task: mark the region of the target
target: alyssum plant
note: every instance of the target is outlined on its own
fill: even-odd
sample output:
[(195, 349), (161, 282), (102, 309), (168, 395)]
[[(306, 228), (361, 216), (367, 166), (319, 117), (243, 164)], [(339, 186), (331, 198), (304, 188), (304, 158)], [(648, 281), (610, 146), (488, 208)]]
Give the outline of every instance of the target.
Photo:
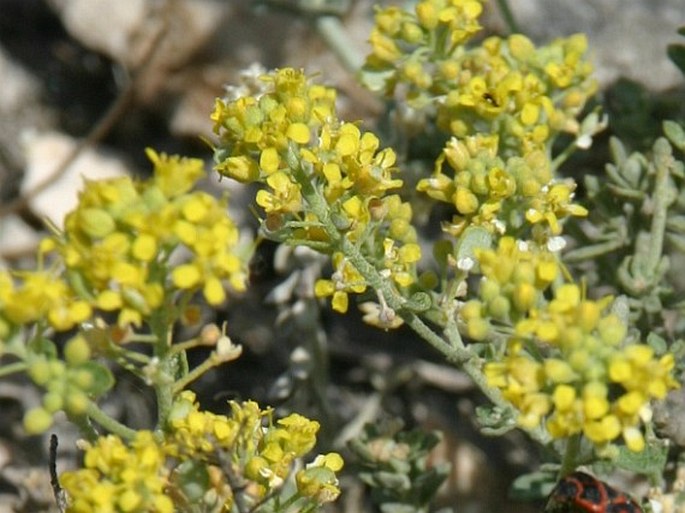
[[(653, 307), (683, 313), (668, 280), (667, 240), (683, 241), (683, 163), (675, 159), (672, 146), (685, 150), (684, 130), (672, 122), (649, 156), (628, 156), (616, 142), (617, 164), (608, 168), (609, 179), (588, 181), (589, 204), (575, 202), (576, 183), (559, 170), (576, 149), (587, 149), (605, 124), (596, 110), (578, 119), (596, 89), (582, 34), (537, 47), (526, 36), (492, 37), (472, 46), (483, 4), (477, 0), (421, 0), (412, 13), (395, 7), (378, 10), (361, 81), (397, 103), (394, 143), (402, 152), (383, 146), (378, 135), (336, 115), (336, 90), (288, 67), (252, 77), (214, 105), (215, 169), (220, 175), (260, 186), (255, 199), (262, 212), (261, 235), (291, 246), (305, 246), (330, 257), (332, 272), (315, 284), (315, 296), (330, 299), (333, 309), (344, 314), (358, 297), (367, 322), (387, 330), (404, 324), (469, 375), (493, 405), (479, 415), (486, 431), (494, 435), (519, 426), (559, 456), (555, 473), (564, 477), (581, 465), (603, 462), (643, 471), (658, 481), (666, 461), (664, 441), (655, 433), (653, 405), (679, 386), (683, 322), (665, 328)], [(336, 498), (342, 459), (337, 453), (321, 454), (305, 465), (297, 462), (315, 446), (318, 423), (295, 414), (280, 419), (254, 402), (232, 403), (230, 417), (201, 410), (188, 386), (207, 370), (239, 357), (240, 350), (218, 326), (206, 326), (193, 340), (176, 341), (174, 324), (197, 322), (198, 295), (209, 305), (221, 305), (227, 285), (238, 292), (246, 287), (246, 263), (250, 255), (226, 209), (226, 203), (194, 188), (204, 171), (201, 161), (163, 155), (148, 151), (155, 171), (149, 180), (115, 179), (87, 183), (63, 229), (41, 243), (37, 271), (0, 272), (0, 376), (25, 372), (43, 392), (41, 406), (26, 413), (24, 423), (29, 434), (46, 432), (59, 410), (80, 427), (86, 441), (83, 468), (62, 474), (66, 511), (311, 511)], [(134, 374), (155, 391), (158, 422), (148, 431), (133, 430), (104, 413), (97, 401), (113, 386), (112, 364)], [(589, 258), (600, 262), (620, 247), (624, 264), (605, 283), (576, 277)], [(608, 245), (616, 220), (639, 211), (629, 222), (641, 244)], [(435, 208), (442, 216), (442, 237), (426, 241), (423, 231)], [(188, 369), (185, 352), (201, 346), (214, 347), (200, 366)], [(597, 295), (601, 285), (613, 287), (615, 295)], [(574, 224), (577, 237), (564, 236), (564, 226)], [(592, 227), (585, 218), (607, 223)], [(626, 198), (635, 208), (620, 209)]]
[[(313, 511), (339, 494), (335, 472), (342, 467), (342, 460), (336, 452), (318, 456), (305, 466), (296, 463), (315, 446), (319, 423), (295, 414), (277, 420), (271, 408), (263, 408), (252, 401), (230, 403), (230, 417), (201, 410), (188, 385), (215, 366), (237, 359), (242, 351), (215, 325), (205, 326), (193, 340), (175, 341), (173, 330), (176, 323), (194, 324), (198, 318), (197, 293), (210, 305), (219, 305), (225, 300), (225, 284), (238, 291), (245, 288), (247, 249), (241, 246), (237, 228), (227, 214), (225, 202), (193, 188), (204, 172), (202, 160), (173, 157), (147, 152), (154, 167), (151, 179), (139, 182), (128, 178), (88, 182), (79, 198), (78, 207), (66, 217), (63, 230), (42, 242), (38, 270), (0, 273), (0, 347), (5, 363), (0, 369), (1, 376), (24, 371), (43, 392), (41, 405), (27, 412), (23, 422), (28, 433), (42, 433), (51, 426), (54, 414), (62, 410), (80, 429), (86, 441), (83, 468), (61, 474), (67, 512), (135, 512), (284, 510), (296, 507), (301, 511)], [(155, 391), (158, 423), (149, 430), (134, 430), (106, 414), (96, 402), (113, 386), (112, 364), (129, 372)], [(186, 352), (197, 347), (214, 348), (204, 362), (192, 369), (187, 368)], [(50, 338), (62, 333), (71, 333), (61, 349)]]

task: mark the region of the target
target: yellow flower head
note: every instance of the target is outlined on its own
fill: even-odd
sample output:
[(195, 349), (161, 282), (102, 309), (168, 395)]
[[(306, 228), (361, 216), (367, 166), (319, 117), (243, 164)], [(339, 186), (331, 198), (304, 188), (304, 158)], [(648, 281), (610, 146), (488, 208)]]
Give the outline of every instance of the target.
[(139, 431), (129, 446), (113, 435), (102, 437), (86, 450), (83, 469), (63, 473), (60, 477), (60, 482), (69, 497), (68, 511), (115, 511), (119, 512), (140, 511), (155, 511), (161, 513), (173, 513), (174, 506), (166, 491), (169, 476), (169, 472), (165, 465), (166, 457), (161, 446), (157, 443), (152, 433), (148, 431)]

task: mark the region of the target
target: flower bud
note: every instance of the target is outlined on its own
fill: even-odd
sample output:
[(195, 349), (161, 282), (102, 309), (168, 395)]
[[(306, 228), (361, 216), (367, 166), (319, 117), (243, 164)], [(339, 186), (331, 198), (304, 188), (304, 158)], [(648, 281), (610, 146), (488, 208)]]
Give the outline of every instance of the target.
[(49, 362), (46, 359), (42, 358), (29, 364), (28, 371), (28, 375), (36, 384), (41, 386), (44, 385), (52, 379), (52, 375)]
[(63, 398), (61, 394), (54, 392), (50, 391), (45, 394), (42, 401), (44, 409), (51, 414), (57, 412), (63, 408)]
[(87, 410), (89, 401), (85, 393), (71, 386), (67, 391), (65, 401), (64, 408), (67, 413), (78, 416), (84, 414)]
[(24, 427), (28, 434), (35, 435), (45, 432), (53, 423), (52, 415), (45, 409), (41, 407), (30, 409), (24, 416), (23, 422)]
[(89, 236), (97, 239), (105, 237), (114, 231), (116, 225), (114, 220), (108, 212), (103, 209), (91, 208), (85, 208), (78, 211), (78, 222), (81, 229)]
[(406, 22), (402, 24), (401, 31), (401, 37), (407, 42), (411, 44), (416, 44), (420, 43), (423, 38), (423, 32), (417, 24), (413, 23)]
[(483, 341), (489, 332), (490, 328), (489, 322), (487, 320), (480, 318), (469, 320), (467, 327), (467, 333), (468, 337), (476, 341)]
[(507, 298), (503, 296), (498, 296), (492, 299), (488, 304), (488, 309), (494, 318), (498, 319), (507, 319), (511, 308), (511, 304)]
[(91, 353), (89, 345), (85, 338), (81, 336), (75, 336), (66, 343), (64, 350), (64, 358), (69, 365), (74, 366), (89, 360), (91, 356)]

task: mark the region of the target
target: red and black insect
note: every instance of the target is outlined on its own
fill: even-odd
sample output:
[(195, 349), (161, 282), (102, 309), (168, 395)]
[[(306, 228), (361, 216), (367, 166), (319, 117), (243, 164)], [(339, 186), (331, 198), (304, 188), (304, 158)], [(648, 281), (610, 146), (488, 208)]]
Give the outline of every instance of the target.
[(630, 497), (605, 483), (583, 472), (574, 472), (561, 480), (553, 490), (548, 499), (544, 513), (643, 513), (641, 507)]

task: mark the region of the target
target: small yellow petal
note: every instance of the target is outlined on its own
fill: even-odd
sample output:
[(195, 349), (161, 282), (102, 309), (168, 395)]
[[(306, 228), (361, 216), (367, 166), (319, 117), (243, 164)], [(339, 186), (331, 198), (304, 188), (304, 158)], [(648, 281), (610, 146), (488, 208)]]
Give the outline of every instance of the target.
[(574, 388), (568, 385), (561, 384), (555, 387), (552, 398), (555, 408), (561, 411), (566, 411), (570, 409), (574, 403), (576, 396), (576, 392)]
[(132, 246), (132, 253), (135, 259), (145, 262), (150, 262), (156, 254), (157, 248), (157, 241), (151, 234), (142, 234), (135, 239)]
[(310, 131), (306, 124), (302, 123), (292, 123), (288, 128), (286, 132), (286, 136), (291, 140), (299, 144), (305, 144), (309, 142), (310, 136)]
[(260, 166), (265, 173), (271, 174), (277, 171), (280, 163), (278, 153), (276, 148), (271, 147), (265, 149), (261, 152), (260, 159)]
[(631, 451), (636, 452), (640, 452), (644, 449), (645, 445), (645, 441), (643, 436), (641, 432), (638, 428), (634, 427), (628, 427), (623, 429), (623, 437), (625, 441), (626, 445)]
[(184, 264), (175, 268), (172, 273), (172, 279), (174, 284), (181, 289), (189, 289), (195, 286), (200, 282), (201, 276), (199, 269), (195, 265), (189, 264)]
[(349, 301), (347, 293), (341, 291), (337, 291), (333, 294), (332, 305), (332, 309), (340, 313), (346, 313), (348, 309)]
[(331, 295), (335, 292), (335, 287), (332, 281), (328, 280), (318, 280), (315, 284), (315, 297), (326, 297)]
[(226, 296), (224, 288), (220, 281), (216, 277), (208, 279), (203, 288), (203, 294), (209, 304), (215, 306), (220, 304), (224, 301)]

